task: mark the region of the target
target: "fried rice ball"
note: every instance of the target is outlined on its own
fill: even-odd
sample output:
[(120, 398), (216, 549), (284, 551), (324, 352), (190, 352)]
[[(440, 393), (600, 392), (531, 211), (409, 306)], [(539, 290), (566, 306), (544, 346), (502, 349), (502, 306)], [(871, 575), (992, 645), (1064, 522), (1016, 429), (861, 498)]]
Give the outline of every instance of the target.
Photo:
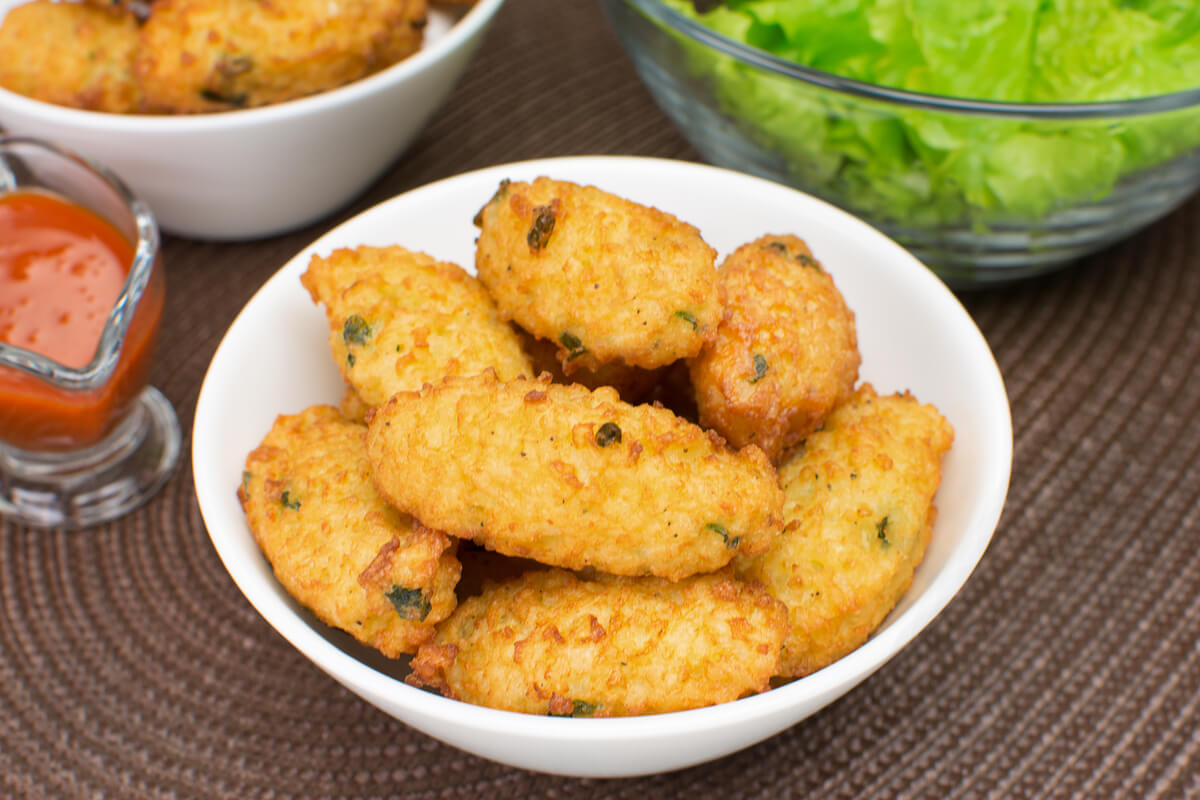
[(831, 278), (801, 239), (791, 235), (766, 235), (739, 248), (726, 258), (719, 271), (725, 311), (714, 340), (689, 365), (701, 424), (716, 430), (737, 448), (756, 443), (774, 463), (780, 462), (787, 450), (818, 427), (835, 405), (852, 395), (861, 360), (857, 345), (855, 318)]
[[(397, 391), (418, 389), (427, 382), (438, 382), (447, 375), (473, 375), (491, 367), (504, 380), (533, 374), (516, 332), (500, 317), (482, 285), (459, 266), (397, 246), (379, 248), (362, 246), (354, 249), (337, 249), (326, 257), (314, 256), (300, 280), (315, 302), (324, 304), (330, 328), (330, 345), (335, 362), (360, 403), (368, 408), (380, 405)], [(349, 411), (356, 405), (349, 399), (344, 405)]]
[(424, 0), (247, 0), (158, 0), (141, 29), (139, 49), (135, 67), (147, 111), (173, 113), (213, 112), (273, 104), (321, 92), (358, 80), (407, 57), (419, 48), (427, 14)]
[(448, 616), (457, 605), (454, 591), (460, 572), (453, 539), (421, 525), (387, 505), (373, 488), (365, 448), (365, 427), (346, 421), (332, 406), (313, 406), (296, 415), (280, 415), (260, 445), (249, 454), (238, 495), (255, 539), (285, 590), (327, 624), (347, 632), (360, 642), (394, 658), (412, 652), (433, 634), (434, 624)]
[(616, 361), (650, 370), (696, 354), (713, 333), (720, 318), (714, 250), (705, 243), (695, 228), (662, 211), (638, 204), (594, 187), (540, 177), (530, 183), (504, 181), (474, 220), (480, 229), (476, 251), (476, 270), (504, 315), (535, 336), (557, 343), (559, 358), (568, 377), (576, 367), (595, 368)]
[(488, 586), (480, 596), (466, 599), (411, 662), (410, 683), (435, 687), (448, 697), (483, 706), (532, 714), (581, 717), (604, 717), (655, 714), (713, 705), (765, 690), (778, 667), (779, 651), (786, 629), (786, 610), (759, 586), (742, 583), (725, 574), (708, 574), (673, 583), (657, 578), (627, 578), (599, 575), (587, 581), (559, 569), (527, 573), (516, 580)]
[(829, 416), (822, 431), (814, 433), (780, 469), (780, 480), (786, 494), (784, 530), (767, 553), (737, 562), (740, 577), (761, 582), (772, 595), (788, 605), (790, 630), (783, 649), (781, 676), (800, 677), (825, 667), (863, 644), (908, 588), (929, 540), (937, 510), (932, 502), (941, 478), (941, 459), (952, 443), (953, 429), (933, 405), (921, 405), (910, 393), (880, 396), (867, 383)]
[(132, 112), (138, 107), (139, 93), (133, 71), (134, 57), (138, 42), (138, 19), (131, 12), (118, 8), (109, 9), (88, 5), (36, 0), (10, 9), (0, 24), (0, 87), (45, 102), (82, 109), (115, 113)]
[(723, 567), (738, 553), (752, 554), (765, 551), (781, 527), (782, 496), (774, 469), (756, 447), (733, 453), (721, 440), (662, 408), (624, 404), (613, 389), (554, 384), (548, 378), (502, 382), (486, 373), (397, 394), (376, 410), (368, 427), (368, 451), (377, 487), (390, 502), (431, 526), (499, 552), (570, 569), (592, 567), (617, 575), (655, 575), (673, 580)]

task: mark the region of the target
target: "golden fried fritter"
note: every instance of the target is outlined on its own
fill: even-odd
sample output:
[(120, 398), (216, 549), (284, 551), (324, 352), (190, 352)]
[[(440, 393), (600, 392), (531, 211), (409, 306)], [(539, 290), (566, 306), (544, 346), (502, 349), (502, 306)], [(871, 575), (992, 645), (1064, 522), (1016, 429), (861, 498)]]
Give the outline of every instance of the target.
[(355, 81), (403, 59), (419, 48), (426, 17), (426, 0), (256, 0), (158, 0), (141, 30), (136, 70), (148, 111), (175, 113), (209, 112), (266, 105), (310, 95)]
[(535, 376), (548, 372), (556, 383), (579, 383), (591, 389), (607, 386), (614, 388), (625, 402), (636, 404), (652, 391), (657, 383), (661, 370), (648, 370), (628, 366), (618, 361), (601, 364), (595, 370), (584, 367), (574, 369), (567, 375), (557, 357), (558, 345), (547, 340), (537, 338), (518, 328), (518, 333), (524, 350), (530, 358)]
[(435, 687), (447, 696), (475, 704), (533, 714), (606, 717), (662, 713), (717, 704), (765, 690), (778, 667), (780, 646), (786, 631), (786, 610), (759, 586), (742, 583), (723, 573), (697, 576), (673, 584), (658, 578), (623, 578), (601, 575), (586, 581), (560, 570), (545, 570), (485, 589), (482, 595), (465, 600), (411, 662), (410, 683)]
[(397, 391), (418, 389), (427, 382), (438, 382), (447, 375), (471, 375), (492, 367), (503, 380), (532, 375), (531, 366), (514, 330), (498, 316), (495, 306), (480, 283), (460, 267), (398, 246), (383, 248), (338, 249), (326, 257), (314, 256), (301, 281), (314, 300), (325, 305), (330, 328), (330, 347), (341, 374), (367, 407), (379, 406)]
[(832, 280), (801, 239), (790, 235), (767, 235), (741, 247), (727, 257), (719, 271), (725, 311), (716, 336), (689, 365), (701, 423), (718, 431), (735, 446), (757, 445), (777, 464), (788, 449), (817, 428), (836, 404), (848, 398), (854, 389), (860, 363), (854, 316)]
[(448, 616), (456, 605), (454, 590), (460, 571), (453, 541), (389, 507), (372, 487), (364, 440), (366, 428), (347, 421), (332, 406), (313, 406), (299, 414), (280, 416), (259, 447), (249, 454), (239, 496), (255, 539), (283, 587), (324, 622), (345, 631), (391, 658), (416, 651), (418, 645), (433, 635), (433, 625)]
[(369, 425), (368, 450), (377, 487), (397, 507), (436, 528), (504, 553), (574, 570), (589, 566), (621, 576), (652, 574), (674, 580), (725, 566), (735, 554), (764, 552), (779, 530), (782, 496), (774, 469), (756, 447), (735, 454), (718, 438), (662, 408), (624, 404), (613, 389), (554, 384), (548, 378), (502, 382), (489, 375), (452, 379), (416, 392), (401, 392), (377, 409)]
[(11, 91), (49, 103), (83, 109), (117, 113), (130, 112), (137, 108), (139, 95), (133, 72), (134, 55), (138, 44), (138, 21), (132, 13), (121, 9), (105, 9), (90, 5), (35, 0), (11, 9), (0, 24), (0, 85)]
[(800, 677), (824, 667), (863, 644), (911, 584), (913, 573), (923, 556), (937, 512), (932, 502), (940, 481), (942, 456), (952, 444), (953, 428), (932, 405), (922, 405), (909, 394), (877, 396), (869, 384), (862, 385), (848, 402), (834, 410), (825, 423), (779, 470), (785, 494), (786, 527), (766, 554), (737, 562), (740, 576), (761, 582), (772, 595), (788, 605), (790, 630), (783, 652), (782, 676)]
[(720, 317), (714, 265), (715, 254), (695, 228), (662, 211), (638, 204), (593, 187), (539, 177), (531, 183), (504, 182), (474, 220), (481, 230), (476, 249), (477, 274), (494, 297), (501, 312), (537, 337), (555, 342), (567, 376), (575, 366), (593, 368), (616, 360), (650, 370), (698, 353), (704, 341), (712, 336)]

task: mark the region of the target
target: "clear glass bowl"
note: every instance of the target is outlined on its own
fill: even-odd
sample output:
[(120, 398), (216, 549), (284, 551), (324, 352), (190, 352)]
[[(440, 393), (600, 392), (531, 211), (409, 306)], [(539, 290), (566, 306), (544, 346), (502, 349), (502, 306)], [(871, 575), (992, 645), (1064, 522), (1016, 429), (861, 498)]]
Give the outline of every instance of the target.
[(90, 363), (72, 367), (30, 350), (0, 342), (0, 516), (29, 526), (79, 528), (111, 520), (142, 504), (162, 486), (176, 465), (180, 449), (180, 430), (175, 411), (162, 394), (147, 384), (165, 293), (158, 229), (150, 211), (108, 170), (73, 153), (37, 139), (0, 136), (0, 195), (23, 190), (45, 191), (91, 211), (108, 221), (134, 246), (133, 264), (110, 312)]
[[(1200, 89), (1126, 101), (1077, 104), (1021, 104), (964, 100), (897, 90), (847, 79), (792, 63), (722, 36), (656, 0), (601, 0), (610, 22), (654, 98), (706, 161), (794, 186), (857, 215), (903, 244), (952, 286), (962, 288), (1010, 281), (1046, 272), (1121, 239), (1171, 211), (1200, 187)], [(905, 132), (918, 126), (926, 135), (916, 143)], [(1055, 169), (1037, 169), (1051, 159)]]

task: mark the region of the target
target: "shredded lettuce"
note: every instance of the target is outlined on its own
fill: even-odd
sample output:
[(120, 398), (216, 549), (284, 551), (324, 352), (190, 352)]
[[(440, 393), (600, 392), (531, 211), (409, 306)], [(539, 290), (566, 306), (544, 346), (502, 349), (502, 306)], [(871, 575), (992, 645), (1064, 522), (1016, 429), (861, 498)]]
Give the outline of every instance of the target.
[[(1123, 119), (1030, 120), (916, 109), (846, 96), (763, 71), (707, 48), (685, 45), (689, 68), (708, 83), (719, 110), (736, 120), (746, 134), (779, 157), (793, 181), (857, 213), (904, 226), (976, 225), (1037, 220), (1056, 210), (1104, 198), (1125, 175), (1167, 161), (1200, 146), (1200, 107)], [(664, 0), (667, 4), (723, 35), (794, 62), (845, 77), (911, 91), (976, 100), (1036, 103), (1082, 103), (1147, 97), (1200, 87), (1200, 4), (1192, 0), (729, 0), (701, 14), (690, 0)]]

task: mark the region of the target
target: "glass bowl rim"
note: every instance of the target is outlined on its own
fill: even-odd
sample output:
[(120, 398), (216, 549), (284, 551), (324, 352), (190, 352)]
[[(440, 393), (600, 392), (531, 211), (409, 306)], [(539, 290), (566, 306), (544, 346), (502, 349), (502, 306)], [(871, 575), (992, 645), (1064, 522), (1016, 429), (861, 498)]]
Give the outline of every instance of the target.
[(686, 36), (694, 42), (714, 49), (743, 63), (812, 85), (863, 98), (933, 111), (1029, 120), (1053, 121), (1099, 119), (1137, 116), (1182, 110), (1200, 105), (1200, 86), (1171, 93), (1121, 100), (1080, 103), (1019, 103), (973, 99), (931, 94), (889, 87), (845, 77), (796, 63), (729, 38), (657, 0), (606, 0), (634, 7), (655, 21)]
[(0, 195), (12, 190), (3, 152), (17, 147), (34, 149), (71, 162), (98, 177), (111, 188), (130, 213), (137, 232), (134, 257), (127, 276), (109, 314), (91, 361), (82, 367), (70, 367), (44, 355), (0, 341), (0, 366), (9, 367), (67, 390), (84, 391), (99, 388), (111, 377), (117, 366), (120, 354), (140, 300), (147, 289), (159, 256), (160, 238), (158, 228), (150, 208), (134, 194), (118, 176), (106, 167), (71, 150), (37, 137), (0, 135)]

